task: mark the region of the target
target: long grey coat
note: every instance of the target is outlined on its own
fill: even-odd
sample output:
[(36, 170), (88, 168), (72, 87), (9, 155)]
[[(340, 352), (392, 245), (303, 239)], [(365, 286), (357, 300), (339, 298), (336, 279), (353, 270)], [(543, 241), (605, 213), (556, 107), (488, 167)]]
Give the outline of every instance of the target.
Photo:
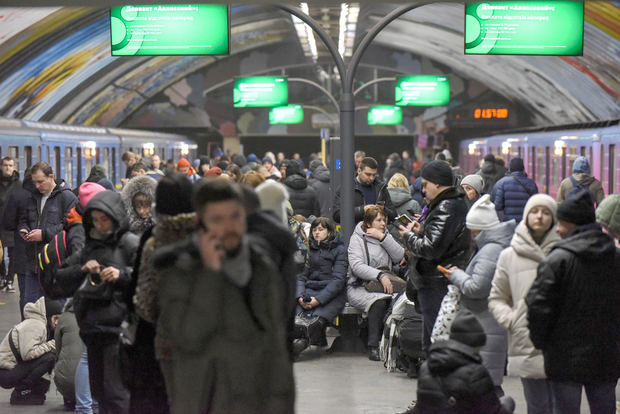
[(462, 291), (461, 304), (477, 316), (487, 336), (486, 344), (480, 351), (484, 365), (489, 372), (496, 386), (502, 384), (507, 348), (507, 331), (498, 324), (488, 309), (488, 299), (491, 288), (497, 261), (502, 250), (509, 246), (515, 230), (516, 223), (513, 219), (499, 224), (487, 230), (482, 231), (474, 240), (477, 246), (478, 251), (469, 263), (465, 271), (458, 269), (453, 272), (450, 281)]
[[(371, 305), (378, 300), (391, 297), (391, 295), (373, 292), (368, 292), (362, 284), (366, 281), (375, 280), (381, 271), (377, 268), (386, 266), (391, 268), (392, 264), (400, 262), (404, 255), (404, 248), (398, 244), (390, 234), (386, 231), (386, 236), (382, 242), (371, 237), (366, 237), (361, 222), (358, 223), (350, 240), (348, 251), (349, 266), (348, 273), (347, 294), (349, 304), (367, 313)], [(368, 251), (370, 258), (367, 257), (363, 240), (367, 240)]]

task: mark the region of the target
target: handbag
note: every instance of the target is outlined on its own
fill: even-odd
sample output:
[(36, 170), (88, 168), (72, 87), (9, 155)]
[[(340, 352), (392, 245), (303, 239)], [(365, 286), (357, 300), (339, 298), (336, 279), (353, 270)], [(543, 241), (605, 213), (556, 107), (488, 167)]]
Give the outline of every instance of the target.
[(114, 287), (113, 283), (100, 282), (95, 279), (93, 274), (89, 274), (84, 280), (81, 285), (74, 294), (74, 306), (76, 319), (81, 331), (81, 335), (86, 334), (91, 329), (99, 330), (99, 326), (114, 327), (119, 327), (126, 316), (127, 311), (127, 307), (114, 293)]
[(448, 340), (450, 336), (450, 332), (452, 324), (456, 316), (460, 309), (461, 293), (459, 289), (454, 285), (450, 284), (448, 287), (448, 291), (444, 297), (433, 328), (431, 336), (431, 342), (433, 342), (444, 340)]
[[(379, 270), (381, 270), (384, 277), (388, 277), (392, 284), (393, 288), (393, 293), (401, 293), (405, 290), (407, 285), (406, 281), (394, 274), (386, 267), (380, 267)], [(364, 287), (368, 292), (377, 293), (383, 293), (384, 289), (382, 283), (378, 280), (372, 280), (364, 282)], [(368, 247), (366, 238), (364, 238), (364, 244), (366, 255), (367, 260), (367, 264), (370, 265), (370, 259)]]
[(295, 316), (295, 338), (306, 338), (310, 339), (315, 338), (317, 334), (317, 330), (320, 330), (322, 325), (320, 322), (320, 317), (316, 315), (308, 314), (301, 312)]
[(82, 299), (108, 301), (112, 299), (113, 287), (111, 283), (106, 283), (100, 280), (100, 278), (98, 274), (89, 273), (75, 293), (78, 299)]

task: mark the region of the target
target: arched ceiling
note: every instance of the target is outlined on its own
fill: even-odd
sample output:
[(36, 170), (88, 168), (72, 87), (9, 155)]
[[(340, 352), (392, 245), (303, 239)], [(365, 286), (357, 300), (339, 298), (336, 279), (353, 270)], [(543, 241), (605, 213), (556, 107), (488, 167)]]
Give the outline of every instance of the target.
[[(314, 61), (304, 55), (290, 16), (274, 7), (266, 5), (232, 7), (231, 55), (223, 57), (142, 57), (120, 58), (110, 56), (108, 9), (78, 8), (32, 8), (16, 9), (0, 8), (0, 116), (81, 124), (117, 126), (148, 105), (155, 105), (163, 93), (172, 101), (188, 101), (187, 80), (197, 73), (206, 73), (201, 85), (206, 90), (237, 75), (257, 72), (277, 66), (314, 65)], [(528, 109), (535, 124), (560, 124), (620, 118), (620, 7), (618, 2), (586, 2), (584, 56), (575, 57), (497, 56), (463, 56), (463, 4), (441, 3), (424, 6), (409, 13), (389, 25), (376, 39), (362, 62), (369, 66), (382, 67), (381, 53), (391, 53), (392, 63), (402, 60), (393, 71), (417, 73), (429, 67), (456, 75), (462, 82), (472, 81)], [(357, 29), (356, 42), (378, 20), (396, 7), (396, 4), (362, 3)], [(207, 102), (196, 116), (208, 118), (215, 106)], [(318, 63), (325, 64), (325, 58), (320, 58)]]

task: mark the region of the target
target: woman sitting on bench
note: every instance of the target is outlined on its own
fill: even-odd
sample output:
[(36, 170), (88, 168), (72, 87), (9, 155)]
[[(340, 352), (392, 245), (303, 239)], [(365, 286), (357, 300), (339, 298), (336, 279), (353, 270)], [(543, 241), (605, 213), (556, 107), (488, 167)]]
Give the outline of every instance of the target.
[(320, 217), (313, 221), (310, 230), (308, 259), (303, 272), (298, 276), (296, 296), (298, 304), (295, 330), (297, 339), (293, 342), (294, 355), (297, 356), (310, 345), (327, 346), (325, 330), (329, 322), (335, 318), (342, 310), (346, 302), (346, 294), (345, 290), (347, 267), (347, 259), (346, 250), (340, 234), (336, 232), (334, 223), (328, 218)]

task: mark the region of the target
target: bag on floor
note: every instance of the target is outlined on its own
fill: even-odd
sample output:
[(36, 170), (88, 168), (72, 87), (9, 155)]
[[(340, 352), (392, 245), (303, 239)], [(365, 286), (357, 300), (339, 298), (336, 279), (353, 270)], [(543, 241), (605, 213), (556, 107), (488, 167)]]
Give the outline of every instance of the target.
[(409, 365), (405, 355), (402, 351), (400, 345), (400, 338), (398, 334), (398, 327), (403, 319), (409, 302), (405, 294), (401, 293), (395, 298), (391, 307), (388, 311), (388, 315), (385, 322), (383, 334), (380, 343), (379, 350), (380, 356), (388, 372), (393, 372), (397, 370), (407, 371)]

